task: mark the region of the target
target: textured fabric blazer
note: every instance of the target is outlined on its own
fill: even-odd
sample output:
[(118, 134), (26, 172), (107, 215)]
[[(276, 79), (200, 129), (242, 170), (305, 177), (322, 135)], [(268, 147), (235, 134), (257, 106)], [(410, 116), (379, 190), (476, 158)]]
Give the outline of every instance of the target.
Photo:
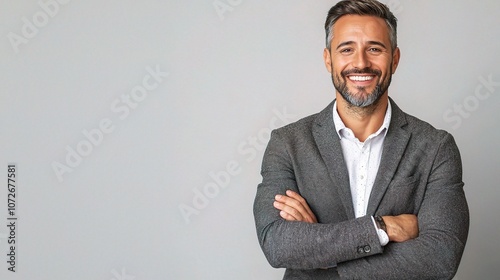
[[(392, 110), (392, 118), (384, 141), (382, 157), (368, 205), (366, 217), (355, 218), (347, 168), (333, 120), (333, 102), (321, 112), (273, 131), (264, 156), (261, 173), (264, 180), (259, 184), (254, 204), (254, 216), (260, 245), (270, 264), (277, 268), (286, 268), (284, 279), (451, 279), (457, 271), (468, 235), (469, 223), (469, 212), (463, 189), (461, 159), (456, 143), (451, 135), (405, 113), (390, 99)], [(413, 214), (418, 216), (419, 236), (406, 242), (398, 243), (391, 242), (382, 248), (370, 216)], [(305, 198), (318, 220), (317, 224), (286, 221), (279, 216), (279, 211), (272, 206), (276, 194), (284, 194), (287, 189), (294, 190)]]

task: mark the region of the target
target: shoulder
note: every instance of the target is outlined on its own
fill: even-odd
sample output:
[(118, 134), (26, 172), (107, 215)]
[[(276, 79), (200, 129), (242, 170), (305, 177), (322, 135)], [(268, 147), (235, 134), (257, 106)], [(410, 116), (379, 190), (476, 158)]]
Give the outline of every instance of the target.
[(424, 138), (433, 141), (437, 141), (446, 137), (451, 136), (451, 134), (446, 131), (442, 129), (438, 129), (426, 121), (402, 111), (396, 104), (395, 102), (391, 100), (392, 111), (392, 115), (391, 124), (389, 130), (391, 130), (391, 126), (396, 131), (399, 127), (412, 135), (412, 137), (420, 138)]
[(402, 111), (396, 106), (394, 111), (393, 109), (393, 117), (386, 139), (390, 139), (390, 142), (394, 141), (398, 142), (398, 138), (404, 138), (408, 137), (409, 141), (406, 147), (407, 151), (415, 151), (435, 158), (439, 154), (446, 153), (450, 156), (456, 157), (458, 161), (460, 157), (458, 148), (453, 136), (445, 130), (436, 128), (428, 122)]
[(448, 137), (452, 137), (450, 133), (445, 130), (436, 128), (428, 122), (414, 116), (404, 113), (406, 117), (407, 123), (406, 130), (410, 132), (413, 136), (426, 139), (431, 141), (440, 142), (440, 140)]
[(304, 148), (307, 146), (309, 146), (315, 142), (313, 134), (315, 123), (318, 114), (314, 114), (303, 118), (297, 121), (276, 129), (272, 131), (270, 139), (270, 145), (276, 144), (274, 145), (283, 146), (280, 148), (285, 148), (295, 150), (300, 148), (300, 147)]
[(333, 107), (334, 101), (333, 101), (321, 111), (317, 113), (307, 116), (297, 121), (277, 129), (273, 133), (278, 134), (284, 137), (310, 136), (311, 136), (318, 127), (334, 127), (333, 118)]
[(276, 129), (276, 132), (283, 135), (294, 134), (303, 132), (310, 131), (315, 122), (315, 120), (317, 117), (319, 113), (315, 113), (317, 114), (310, 115), (301, 119), (297, 121), (284, 126), (280, 128)]

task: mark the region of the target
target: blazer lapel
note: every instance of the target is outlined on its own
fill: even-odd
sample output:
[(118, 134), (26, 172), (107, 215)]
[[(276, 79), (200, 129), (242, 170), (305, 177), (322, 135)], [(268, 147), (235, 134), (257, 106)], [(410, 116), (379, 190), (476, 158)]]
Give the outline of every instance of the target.
[(334, 125), (333, 118), (333, 105), (335, 101), (334, 101), (319, 113), (315, 120), (315, 124), (312, 129), (313, 136), (315, 140), (323, 160), (327, 168), (330, 177), (337, 189), (349, 219), (355, 219), (355, 214), (352, 202), (352, 197), (350, 187), (348, 171), (345, 162), (339, 138)]
[(369, 200), (367, 211), (367, 215), (373, 215), (375, 214), (382, 199), (390, 183), (396, 172), (411, 135), (405, 130), (401, 128), (407, 124), (405, 115), (392, 99), (390, 99), (392, 111), (392, 114), (390, 126), (384, 141), (381, 161), (379, 167)]

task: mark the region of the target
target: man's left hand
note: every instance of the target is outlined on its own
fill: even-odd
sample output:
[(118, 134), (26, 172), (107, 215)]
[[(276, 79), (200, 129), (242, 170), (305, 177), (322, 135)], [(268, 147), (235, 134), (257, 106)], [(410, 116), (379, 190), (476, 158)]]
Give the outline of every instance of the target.
[(275, 201), (273, 205), (276, 209), (280, 210), (280, 216), (284, 219), (288, 221), (301, 221), (311, 223), (317, 223), (317, 219), (304, 198), (295, 192), (287, 190), (285, 195), (279, 195), (279, 194), (275, 196)]

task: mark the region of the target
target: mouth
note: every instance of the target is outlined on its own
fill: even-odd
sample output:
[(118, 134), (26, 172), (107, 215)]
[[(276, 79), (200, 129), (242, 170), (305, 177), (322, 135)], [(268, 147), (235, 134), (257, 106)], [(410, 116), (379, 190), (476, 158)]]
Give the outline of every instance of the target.
[(347, 78), (348, 79), (356, 85), (359, 86), (366, 86), (372, 83), (372, 81), (374, 81), (377, 76), (372, 74), (373, 75), (367, 74), (369, 75), (352, 74), (350, 75), (348, 75)]
[(373, 76), (365, 76), (355, 75), (351, 75), (353, 76), (348, 76), (348, 78), (352, 81), (369, 81), (375, 78), (374, 74)]

